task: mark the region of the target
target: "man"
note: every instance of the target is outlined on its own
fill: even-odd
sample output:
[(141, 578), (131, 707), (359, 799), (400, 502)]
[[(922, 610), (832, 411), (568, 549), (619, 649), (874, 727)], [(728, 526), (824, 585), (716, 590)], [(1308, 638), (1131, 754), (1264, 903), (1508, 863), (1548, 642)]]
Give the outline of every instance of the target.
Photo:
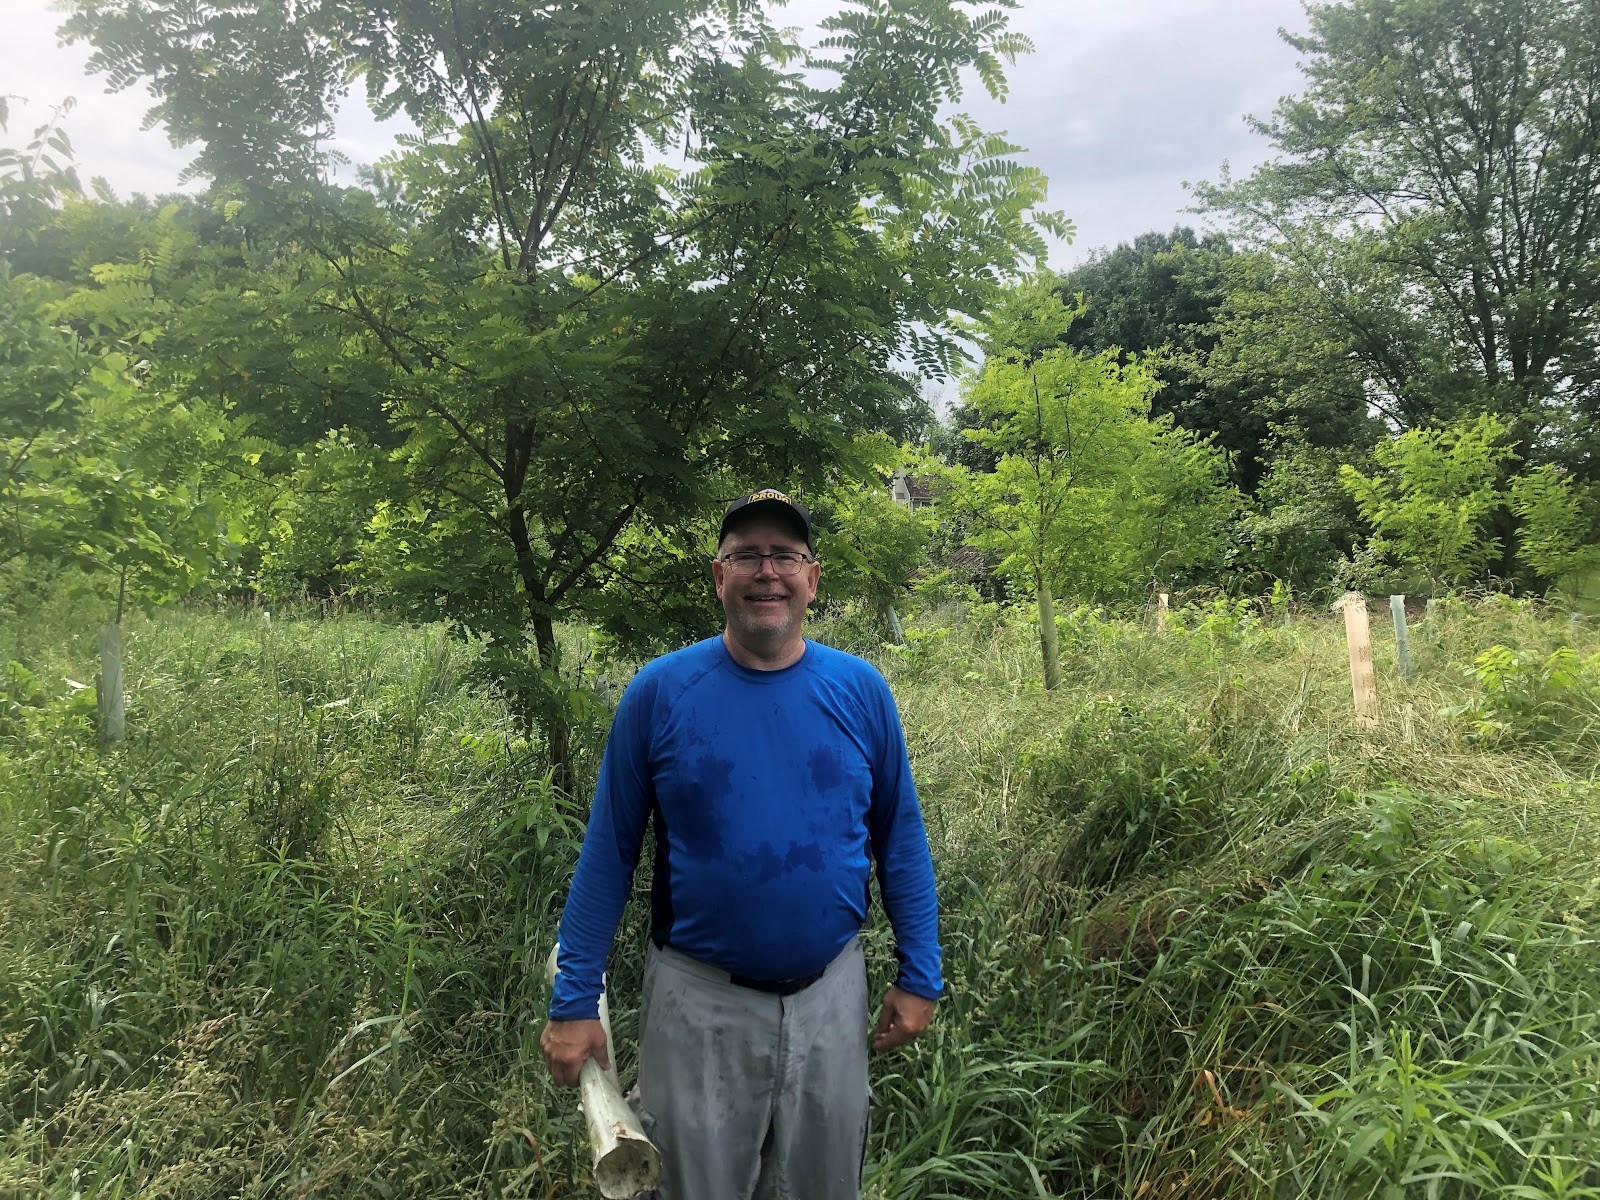
[(867, 912), (869, 857), (896, 936), (899, 975), (883, 999), (870, 1044), (879, 1051), (909, 1042), (929, 1027), (942, 986), (932, 865), (894, 702), (880, 674), (864, 660), (804, 639), (801, 623), (821, 576), (806, 508), (779, 491), (762, 490), (732, 502), (724, 514), (711, 573), (727, 619), (723, 634), (648, 663), (627, 688), (614, 718), (582, 852), (559, 930), (558, 976), (541, 1048), (557, 1083), (573, 1086), (587, 1057), (608, 1065), (596, 1010), (603, 970), (649, 821), (655, 841), (651, 933), (641, 999), (638, 1105), (642, 1123), (663, 1154), (662, 1200), (842, 1200), (859, 1196), (867, 1123), (867, 993), (859, 930)]

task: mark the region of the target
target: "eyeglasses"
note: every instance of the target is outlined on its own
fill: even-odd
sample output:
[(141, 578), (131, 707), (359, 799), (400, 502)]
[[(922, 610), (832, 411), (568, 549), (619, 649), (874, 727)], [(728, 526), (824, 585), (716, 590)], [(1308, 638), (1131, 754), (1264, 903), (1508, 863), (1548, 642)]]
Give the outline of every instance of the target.
[(763, 553), (751, 551), (738, 551), (721, 556), (719, 560), (733, 575), (752, 576), (759, 573), (763, 559), (770, 559), (774, 570), (781, 576), (791, 576), (797, 574), (806, 564), (815, 561), (804, 554), (786, 551)]

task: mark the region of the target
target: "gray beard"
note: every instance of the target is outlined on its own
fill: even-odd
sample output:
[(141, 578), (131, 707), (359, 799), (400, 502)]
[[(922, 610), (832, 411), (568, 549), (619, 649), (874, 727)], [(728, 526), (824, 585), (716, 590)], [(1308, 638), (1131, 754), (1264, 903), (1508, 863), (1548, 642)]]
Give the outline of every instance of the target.
[(779, 644), (789, 639), (799, 631), (803, 621), (803, 616), (796, 616), (788, 620), (782, 626), (772, 627), (756, 624), (750, 620), (746, 614), (741, 613), (738, 618), (730, 619), (731, 623), (746, 641)]

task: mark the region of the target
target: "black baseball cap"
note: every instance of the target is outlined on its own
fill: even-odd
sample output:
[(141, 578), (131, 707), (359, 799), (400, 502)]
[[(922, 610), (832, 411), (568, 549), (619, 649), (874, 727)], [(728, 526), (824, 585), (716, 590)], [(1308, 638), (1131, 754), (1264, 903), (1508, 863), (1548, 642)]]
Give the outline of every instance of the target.
[(808, 511), (802, 504), (785, 493), (774, 489), (764, 488), (734, 499), (725, 508), (718, 535), (719, 544), (727, 535), (731, 527), (745, 516), (764, 515), (777, 516), (795, 525), (802, 532), (807, 549), (814, 551), (814, 534)]

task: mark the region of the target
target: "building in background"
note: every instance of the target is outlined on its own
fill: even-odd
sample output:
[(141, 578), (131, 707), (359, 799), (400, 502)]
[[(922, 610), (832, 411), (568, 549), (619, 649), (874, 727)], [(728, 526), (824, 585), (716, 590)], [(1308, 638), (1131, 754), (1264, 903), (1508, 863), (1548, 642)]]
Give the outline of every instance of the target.
[(913, 510), (929, 507), (933, 504), (932, 481), (930, 477), (909, 475), (902, 466), (896, 472), (891, 481), (891, 497), (896, 503)]

